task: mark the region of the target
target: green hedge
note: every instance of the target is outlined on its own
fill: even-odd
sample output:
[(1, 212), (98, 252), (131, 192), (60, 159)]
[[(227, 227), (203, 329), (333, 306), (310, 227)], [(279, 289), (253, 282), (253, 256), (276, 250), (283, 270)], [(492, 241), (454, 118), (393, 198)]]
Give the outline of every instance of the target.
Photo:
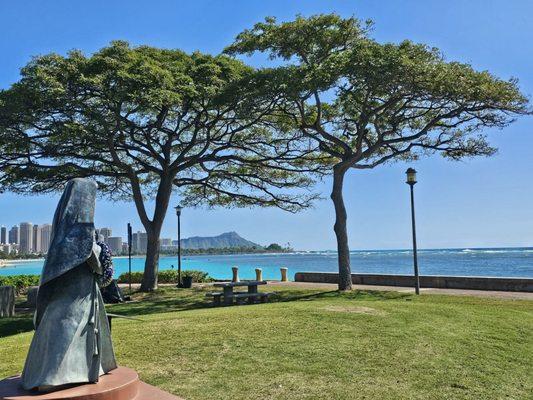
[(15, 286), (15, 291), (19, 294), (29, 287), (32, 286), (38, 286), (40, 277), (39, 275), (15, 275), (11, 276), (0, 276), (0, 286)]
[[(38, 286), (40, 277), (39, 275), (11, 275), (7, 276), (0, 276), (0, 286), (14, 286), (17, 294), (24, 292), (29, 286)], [(183, 270), (181, 275), (182, 277), (191, 276), (193, 277), (193, 282), (201, 283), (206, 282), (212, 282), (214, 279), (209, 276), (206, 272), (195, 270)], [(158, 272), (158, 283), (177, 283), (177, 270), (163, 270)], [(132, 272), (132, 283), (141, 283), (143, 275), (143, 272)], [(120, 283), (128, 283), (128, 273), (124, 273), (119, 276), (118, 281)]]
[[(182, 270), (181, 277), (193, 276), (193, 282), (201, 283), (206, 282), (212, 282), (214, 279), (209, 276), (206, 272), (195, 270)], [(163, 270), (158, 272), (158, 283), (177, 283), (177, 270)], [(141, 283), (143, 276), (143, 272), (131, 272), (131, 283)], [(129, 283), (129, 273), (126, 272), (120, 275), (118, 279), (119, 283)]]

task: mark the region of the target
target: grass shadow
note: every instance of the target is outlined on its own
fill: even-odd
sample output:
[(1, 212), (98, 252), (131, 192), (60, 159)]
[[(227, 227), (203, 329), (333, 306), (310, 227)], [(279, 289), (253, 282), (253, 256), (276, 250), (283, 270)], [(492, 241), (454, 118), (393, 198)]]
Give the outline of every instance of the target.
[(309, 301), (315, 300), (332, 299), (363, 300), (390, 300), (411, 299), (413, 296), (409, 293), (405, 293), (386, 291), (362, 290), (357, 290), (346, 292), (339, 292), (338, 290), (326, 291), (313, 291), (309, 290), (303, 291), (300, 289), (286, 289), (288, 290), (277, 291), (272, 297), (273, 302)]
[[(214, 288), (208, 286), (190, 289), (177, 289), (173, 287), (162, 287), (155, 291), (147, 293), (137, 292), (131, 293), (132, 301), (113, 305), (107, 305), (107, 310), (112, 313), (132, 317), (157, 313), (176, 312), (198, 309), (212, 308), (212, 302), (205, 295)], [(273, 286), (273, 293), (269, 301), (273, 303), (280, 302), (307, 301), (330, 299), (367, 300), (412, 300), (412, 294), (386, 291), (358, 290), (347, 292), (340, 292), (336, 290), (328, 291), (309, 289), (279, 287)]]
[(210, 307), (211, 305), (207, 300), (205, 296), (207, 291), (201, 288), (183, 289), (167, 288), (160, 288), (153, 292), (144, 293), (142, 292), (133, 292), (131, 296), (132, 300), (128, 302), (110, 305), (106, 306), (107, 311), (121, 315), (133, 317), (142, 315), (198, 309)]
[(33, 322), (33, 313), (24, 313), (13, 317), (1, 318), (0, 321), (0, 338), (14, 335), (31, 331), (34, 329)]
[[(212, 308), (212, 303), (206, 294), (214, 289), (210, 286), (205, 286), (188, 289), (177, 289), (173, 287), (162, 287), (155, 291), (147, 293), (135, 292), (131, 293), (132, 301), (123, 303), (106, 305), (106, 310), (110, 313), (131, 317), (160, 313), (185, 311), (199, 309)], [(409, 293), (363, 290), (356, 290), (349, 292), (340, 292), (336, 290), (328, 291), (313, 289), (290, 288), (272, 285), (273, 294), (269, 301), (273, 303), (280, 302), (309, 301), (332, 299), (363, 300), (367, 301), (378, 300), (398, 300), (402, 299), (409, 300), (414, 296)], [(27, 312), (14, 317), (0, 319), (0, 337), (4, 337), (33, 330), (32, 312)]]

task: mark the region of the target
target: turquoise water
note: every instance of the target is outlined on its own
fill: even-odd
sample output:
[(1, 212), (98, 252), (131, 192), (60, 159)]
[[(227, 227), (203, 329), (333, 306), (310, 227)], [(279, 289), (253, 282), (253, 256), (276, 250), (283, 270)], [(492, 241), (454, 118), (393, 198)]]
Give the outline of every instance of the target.
[[(533, 278), (533, 248), (492, 248), (488, 249), (436, 249), (419, 251), (419, 259), (420, 273), (426, 275), (477, 276), (522, 277)], [(187, 256), (182, 258), (182, 268), (187, 269), (197, 269), (207, 272), (213, 277), (219, 279), (229, 279), (231, 275), (231, 266), (238, 266), (240, 278), (246, 279), (255, 278), (254, 268), (262, 268), (264, 279), (280, 279), (279, 267), (288, 267), (291, 280), (295, 272), (304, 271), (312, 271), (337, 272), (337, 254), (331, 250), (322, 252), (299, 252), (284, 254), (255, 254)], [(378, 251), (351, 251), (352, 272), (368, 273), (412, 274), (412, 252), (407, 250), (382, 250)], [(18, 263), (0, 269), (0, 275), (40, 274), (43, 260)], [(116, 276), (128, 270), (128, 260), (124, 258), (114, 258)], [(177, 258), (164, 256), (160, 258), (160, 269), (170, 269), (172, 265), (177, 266)], [(142, 271), (144, 267), (144, 258), (132, 258), (132, 271)]]

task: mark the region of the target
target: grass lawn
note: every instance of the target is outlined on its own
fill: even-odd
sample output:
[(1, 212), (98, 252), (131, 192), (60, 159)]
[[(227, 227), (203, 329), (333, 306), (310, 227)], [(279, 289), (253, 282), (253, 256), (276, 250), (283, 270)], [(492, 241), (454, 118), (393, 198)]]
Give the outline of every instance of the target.
[[(110, 312), (140, 317), (142, 321), (114, 320), (113, 339), (119, 364), (136, 369), (144, 381), (188, 399), (489, 399), (533, 399), (533, 302), (525, 301), (434, 295), (415, 296), (408, 294), (362, 291), (342, 294), (315, 290), (297, 290), (269, 285), (269, 289), (279, 293), (271, 304), (220, 308), (206, 307), (202, 289), (182, 290), (164, 288), (152, 294), (136, 294), (134, 303), (109, 306)], [(0, 320), (0, 377), (20, 373), (32, 335), (30, 315)]]

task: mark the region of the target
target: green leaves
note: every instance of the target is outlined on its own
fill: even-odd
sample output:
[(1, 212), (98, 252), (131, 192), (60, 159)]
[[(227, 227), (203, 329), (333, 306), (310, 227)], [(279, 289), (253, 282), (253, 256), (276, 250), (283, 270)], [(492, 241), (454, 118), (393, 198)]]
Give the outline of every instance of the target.
[(299, 16), (293, 21), (277, 24), (275, 18), (267, 17), (264, 22), (255, 24), (252, 29), (244, 31), (237, 36), (236, 41), (224, 50), (229, 54), (250, 54), (256, 51), (269, 51), (272, 58), (280, 57), (286, 60), (296, 59), (300, 62), (311, 65), (315, 65), (321, 62), (332, 54), (350, 46), (362, 38), (371, 29), (372, 23), (369, 19), (363, 23), (355, 18), (344, 19), (335, 14), (314, 15), (308, 18)]
[(0, 95), (0, 183), (14, 192), (55, 191), (67, 180), (77, 176), (90, 177), (98, 181), (100, 191), (115, 199), (134, 198), (144, 224), (148, 222), (142, 199), (169, 197), (173, 189), (182, 193), (193, 203), (283, 206), (295, 210), (309, 205), (313, 195), (281, 192), (308, 188), (313, 181), (306, 175), (320, 172), (313, 162), (314, 147), (300, 147), (299, 136), (291, 127), (276, 130), (273, 121), (279, 120), (273, 109), (279, 101), (279, 90), (284, 84), (280, 73), (276, 70), (256, 70), (227, 55), (212, 56), (198, 52), (187, 54), (179, 50), (161, 49), (146, 46), (132, 47), (127, 42), (117, 41), (89, 56), (75, 50), (64, 56), (50, 54), (34, 58), (22, 71), (22, 79)]
[(300, 17), (293, 21), (278, 23), (271, 17), (238, 35), (235, 42), (225, 50), (230, 54), (250, 54), (259, 51), (286, 62), (272, 70), (271, 75), (281, 77), (283, 84), (276, 86), (283, 101), (279, 113), (284, 114), (309, 137), (319, 142), (321, 150), (328, 153), (340, 163), (357, 168), (369, 168), (397, 159), (414, 158), (437, 151), (448, 157), (456, 159), (468, 156), (493, 154), (494, 150), (483, 137), (475, 134), (480, 130), (491, 127), (503, 127), (512, 122), (515, 116), (530, 113), (528, 99), (520, 93), (516, 80), (505, 81), (497, 78), (486, 71), (477, 72), (468, 64), (446, 61), (438, 49), (406, 40), (398, 44), (377, 42), (369, 36), (371, 21), (363, 22), (353, 18), (343, 19), (336, 14)]
[(27, 290), (30, 286), (39, 286), (40, 275), (8, 275), (6, 276), (0, 276), (0, 286), (13, 286), (15, 289), (17, 295), (20, 295), (23, 291)]

